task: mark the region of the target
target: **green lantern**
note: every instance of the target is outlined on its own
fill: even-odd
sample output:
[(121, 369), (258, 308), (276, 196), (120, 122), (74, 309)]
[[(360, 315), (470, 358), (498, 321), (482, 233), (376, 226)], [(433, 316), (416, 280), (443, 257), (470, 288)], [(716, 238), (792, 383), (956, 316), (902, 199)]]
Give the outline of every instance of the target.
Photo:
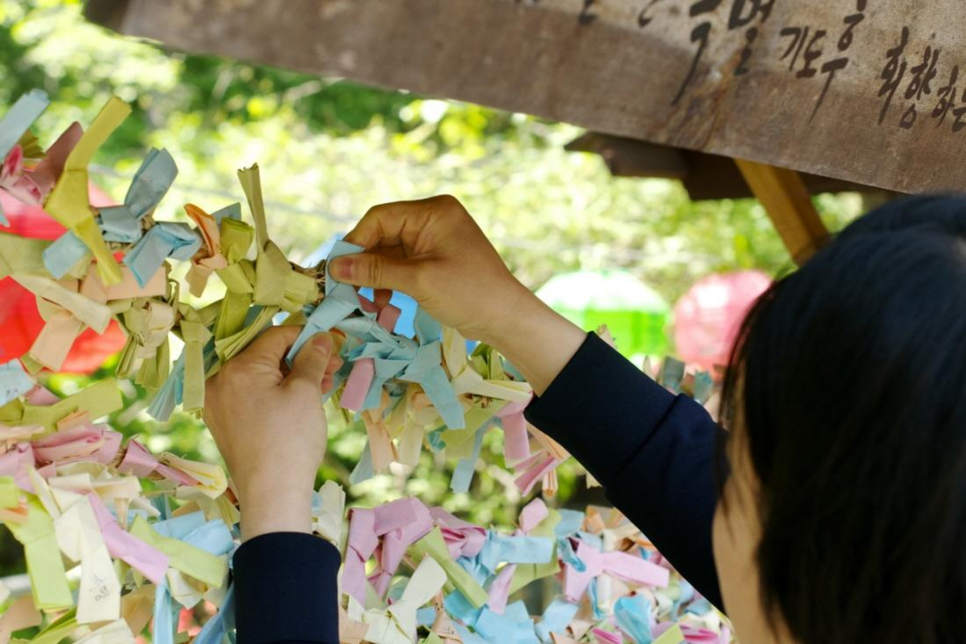
[(617, 347), (623, 355), (663, 355), (668, 349), (668, 340), (665, 331), (671, 308), (657, 292), (625, 270), (603, 270), (599, 271), (581, 271), (555, 276), (536, 292), (537, 296), (558, 312), (585, 330), (593, 330), (605, 323), (617, 342)]

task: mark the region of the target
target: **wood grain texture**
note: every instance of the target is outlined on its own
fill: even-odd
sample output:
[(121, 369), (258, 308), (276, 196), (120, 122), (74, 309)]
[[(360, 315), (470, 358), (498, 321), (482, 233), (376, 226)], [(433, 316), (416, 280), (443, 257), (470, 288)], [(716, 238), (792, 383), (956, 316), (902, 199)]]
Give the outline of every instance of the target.
[[(966, 4), (958, 0), (931, 0), (928, 4), (901, 0), (436, 0), (90, 0), (89, 17), (112, 16), (110, 25), (123, 33), (157, 40), (174, 49), (212, 54), (487, 105), (573, 123), (600, 132), (775, 165), (902, 192), (966, 188), (966, 66), (950, 84), (954, 68), (966, 62)], [(123, 15), (103, 8), (113, 4)]]
[(790, 255), (797, 264), (801, 265), (826, 243), (829, 237), (829, 232), (817, 213), (803, 181), (796, 171), (736, 158), (736, 163), (752, 191), (764, 207)]

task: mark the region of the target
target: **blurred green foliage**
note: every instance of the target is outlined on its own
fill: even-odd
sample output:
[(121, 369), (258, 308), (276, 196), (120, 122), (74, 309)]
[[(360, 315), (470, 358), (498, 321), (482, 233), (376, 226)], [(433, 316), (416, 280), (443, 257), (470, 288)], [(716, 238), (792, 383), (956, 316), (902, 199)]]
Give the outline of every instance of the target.
[[(788, 265), (788, 257), (761, 207), (751, 200), (691, 203), (681, 185), (666, 180), (613, 179), (598, 156), (564, 152), (563, 145), (581, 133), (574, 127), (457, 102), (443, 101), (212, 57), (185, 55), (117, 36), (83, 21), (80, 0), (0, 0), (0, 112), (24, 91), (39, 86), (55, 101), (36, 128), (45, 145), (73, 120), (88, 123), (112, 93), (132, 103), (134, 112), (94, 160), (104, 168), (93, 179), (120, 200), (135, 169), (151, 145), (170, 149), (182, 173), (158, 214), (159, 219), (184, 217), (180, 205), (193, 200), (210, 211), (242, 198), (234, 170), (257, 161), (261, 166), (273, 237), (296, 262), (336, 233), (344, 232), (374, 203), (449, 193), (461, 198), (522, 281), (535, 289), (559, 271), (624, 267), (674, 302), (694, 280), (713, 271), (757, 267), (773, 273)], [(415, 493), (428, 503), (441, 503), (477, 522), (510, 525), (521, 499), (502, 465), (501, 436), (491, 431), (471, 494), (448, 494), (450, 467), (427, 454), (411, 477), (397, 470), (350, 489), (350, 503), (372, 504)], [(144, 394), (126, 383), (121, 387), (129, 407), (111, 420), (126, 435), (144, 434), (151, 449), (176, 451), (190, 457), (217, 460), (217, 450), (200, 421), (182, 414), (161, 425), (144, 416)], [(364, 447), (364, 436), (349, 431), (335, 413), (332, 425), (330, 453), (320, 475), (345, 481)], [(818, 197), (820, 213), (834, 231), (861, 212), (861, 199), (856, 195)], [(581, 503), (594, 496), (576, 493), (584, 486), (570, 463), (561, 470), (559, 499)], [(110, 373), (107, 367), (89, 377), (51, 376), (48, 385), (66, 394)]]

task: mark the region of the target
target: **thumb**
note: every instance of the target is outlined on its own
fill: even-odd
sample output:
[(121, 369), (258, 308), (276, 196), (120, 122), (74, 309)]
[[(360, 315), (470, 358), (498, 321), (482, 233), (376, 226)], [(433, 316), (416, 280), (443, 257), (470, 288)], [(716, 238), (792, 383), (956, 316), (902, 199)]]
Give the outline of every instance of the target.
[(293, 361), (292, 368), (285, 380), (286, 383), (294, 382), (307, 383), (317, 391), (321, 389), (322, 382), (325, 376), (333, 346), (333, 338), (327, 333), (319, 333), (312, 337), (301, 349)]
[(399, 258), (395, 258), (373, 253), (364, 253), (339, 257), (333, 260), (329, 267), (330, 273), (336, 280), (359, 287), (370, 287), (378, 289), (400, 290), (406, 292), (411, 290), (417, 268), (412, 260)]

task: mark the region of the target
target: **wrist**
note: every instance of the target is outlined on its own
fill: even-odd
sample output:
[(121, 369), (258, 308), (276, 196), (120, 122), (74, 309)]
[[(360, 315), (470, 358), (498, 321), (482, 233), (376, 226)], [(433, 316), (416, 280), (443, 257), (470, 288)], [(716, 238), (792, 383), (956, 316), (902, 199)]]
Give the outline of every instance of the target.
[(522, 292), (509, 300), (507, 310), (513, 311), (512, 315), (503, 317), (501, 331), (492, 334), (490, 344), (520, 370), (538, 396), (542, 394), (570, 360), (586, 339), (586, 332), (559, 314), (521, 285)]
[(240, 506), (242, 540), (246, 541), (260, 535), (275, 532), (295, 532), (309, 534), (312, 528), (311, 506), (312, 502), (312, 491), (292, 488), (280, 489), (264, 488), (240, 494), (239, 502)]
[[(523, 333), (527, 333), (528, 319), (535, 315), (541, 318), (546, 316), (542, 301), (531, 291), (522, 284), (514, 279), (512, 284), (507, 288), (499, 289), (499, 298), (494, 298), (494, 304), (486, 309), (494, 312), (493, 319), (482, 330), (478, 339), (504, 353), (504, 348), (512, 344)], [(507, 311), (513, 313), (507, 316)]]

